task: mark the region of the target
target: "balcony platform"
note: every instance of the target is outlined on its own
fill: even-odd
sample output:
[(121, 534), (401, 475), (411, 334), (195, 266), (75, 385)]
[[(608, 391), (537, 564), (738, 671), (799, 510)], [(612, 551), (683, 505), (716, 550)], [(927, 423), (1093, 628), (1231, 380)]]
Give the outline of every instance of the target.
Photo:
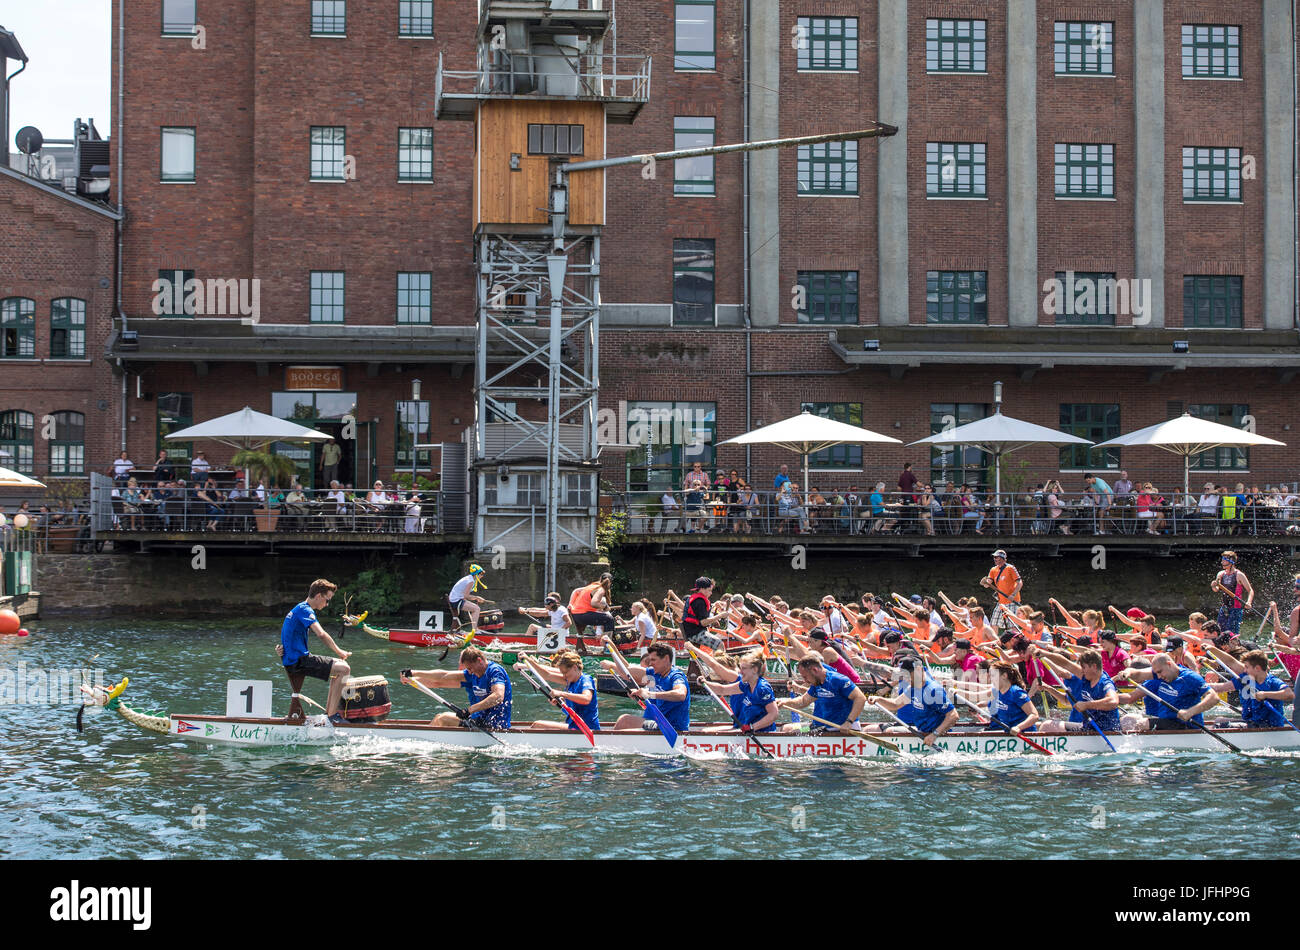
[(220, 531), (214, 532), (194, 531), (174, 532), (168, 531), (114, 531), (99, 532), (96, 541), (112, 542), (116, 550), (133, 548), (142, 552), (171, 549), (179, 549), (188, 553), (196, 545), (200, 545), (208, 552), (262, 553), (267, 554), (306, 550), (339, 549), (386, 552), (402, 556), (409, 548), (424, 551), (440, 547), (467, 547), (472, 539), (469, 533), (408, 533), (328, 531), (278, 531), (268, 532)]

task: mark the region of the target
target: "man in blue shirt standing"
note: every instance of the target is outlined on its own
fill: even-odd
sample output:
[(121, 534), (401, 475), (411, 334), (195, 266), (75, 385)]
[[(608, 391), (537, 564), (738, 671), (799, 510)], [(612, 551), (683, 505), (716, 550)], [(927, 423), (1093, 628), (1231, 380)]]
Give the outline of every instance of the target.
[[(294, 607), (286, 616), (282, 626), (281, 641), (277, 651), (281, 656), (286, 673), (291, 676), (302, 675), (327, 681), (329, 685), (326, 713), (332, 723), (338, 724), (343, 720), (338, 711), (342, 692), (351, 669), (346, 660), (352, 654), (341, 649), (318, 622), (316, 612), (324, 609), (329, 603), (338, 587), (326, 579), (317, 579), (310, 585), (307, 599)], [(321, 638), (338, 659), (325, 658), (308, 653), (307, 634), (309, 630)]]

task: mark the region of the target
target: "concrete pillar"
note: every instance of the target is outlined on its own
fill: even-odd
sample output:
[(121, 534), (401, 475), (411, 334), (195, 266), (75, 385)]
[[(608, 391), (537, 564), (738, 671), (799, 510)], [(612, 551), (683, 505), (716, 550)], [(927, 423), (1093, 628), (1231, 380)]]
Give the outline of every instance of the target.
[(908, 0), (880, 0), (878, 7), (878, 97), (877, 120), (899, 127), (897, 135), (876, 142), (878, 175), (877, 190), (879, 293), (879, 324), (883, 326), (909, 324), (908, 164)]
[[(752, 152), (750, 160), (751, 315), (754, 326), (778, 326), (782, 306), (791, 296), (781, 288), (780, 256), (779, 149)], [(750, 54), (750, 112), (751, 140), (760, 141), (780, 138), (780, 55), (785, 46), (781, 33), (779, 4), (759, 0), (751, 4), (749, 48)]]
[[(1294, 324), (1296, 251), (1295, 236), (1295, 180), (1293, 174), (1294, 142), (1293, 83), (1296, 77), (1296, 35), (1290, 0), (1263, 0), (1264, 88), (1264, 153), (1262, 164), (1265, 221), (1264, 240), (1265, 267), (1262, 292), (1264, 328), (1274, 330), (1290, 329)], [(1259, 190), (1246, 183), (1247, 195), (1259, 195)]]
[(1165, 160), (1165, 46), (1163, 2), (1135, 3), (1134, 21), (1135, 105), (1135, 268), (1138, 279), (1150, 279), (1152, 291), (1148, 327), (1165, 326), (1165, 217), (1164, 206), (1166, 173)]
[(1038, 324), (1039, 305), (1037, 220), (1038, 171), (1036, 92), (1037, 68), (1037, 35), (1036, 0), (1007, 0), (1007, 107), (1008, 322), (1010, 326), (1034, 326)]

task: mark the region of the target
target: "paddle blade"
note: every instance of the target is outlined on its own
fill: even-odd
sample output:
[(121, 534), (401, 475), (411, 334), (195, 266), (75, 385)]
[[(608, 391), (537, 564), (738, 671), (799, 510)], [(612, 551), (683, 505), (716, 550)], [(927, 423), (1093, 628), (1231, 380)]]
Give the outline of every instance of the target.
[(650, 714), (652, 719), (657, 723), (664, 737), (671, 748), (675, 748), (678, 738), (678, 733), (654, 703), (648, 703), (643, 706)]
[(581, 719), (569, 705), (569, 704), (561, 700), (560, 705), (562, 709), (579, 731), (583, 733), (594, 748), (596, 745), (593, 732), (586, 722)]

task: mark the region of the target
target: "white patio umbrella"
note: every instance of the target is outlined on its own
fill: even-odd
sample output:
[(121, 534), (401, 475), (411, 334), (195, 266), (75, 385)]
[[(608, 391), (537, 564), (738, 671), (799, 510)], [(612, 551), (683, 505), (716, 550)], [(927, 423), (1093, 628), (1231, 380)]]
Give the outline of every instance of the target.
[(0, 467), (0, 487), (45, 488), (45, 484), (11, 469)]
[(191, 441), (207, 439), (223, 443), (239, 449), (252, 449), (274, 442), (328, 442), (333, 436), (245, 407), (241, 410), (171, 433), (164, 437), (167, 441)]
[(743, 435), (723, 441), (718, 445), (774, 445), (802, 455), (803, 491), (808, 491), (808, 455), (842, 444), (888, 443), (901, 444), (900, 440), (865, 429), (819, 416), (806, 411), (797, 416), (759, 428)]
[(1182, 456), (1184, 463), (1184, 495), (1189, 494), (1189, 461), (1191, 456), (1219, 447), (1242, 448), (1265, 445), (1285, 447), (1285, 443), (1229, 426), (1195, 417), (1185, 412), (1182, 416), (1097, 444), (1096, 448), (1149, 446)]
[(1087, 440), (1067, 433), (1003, 415), (999, 407), (992, 416), (949, 429), (915, 442), (910, 445), (953, 446), (971, 446), (993, 454), (995, 458), (995, 494), (1000, 496), (1000, 460), (1003, 455), (1036, 445), (1056, 446), (1093, 445)]

